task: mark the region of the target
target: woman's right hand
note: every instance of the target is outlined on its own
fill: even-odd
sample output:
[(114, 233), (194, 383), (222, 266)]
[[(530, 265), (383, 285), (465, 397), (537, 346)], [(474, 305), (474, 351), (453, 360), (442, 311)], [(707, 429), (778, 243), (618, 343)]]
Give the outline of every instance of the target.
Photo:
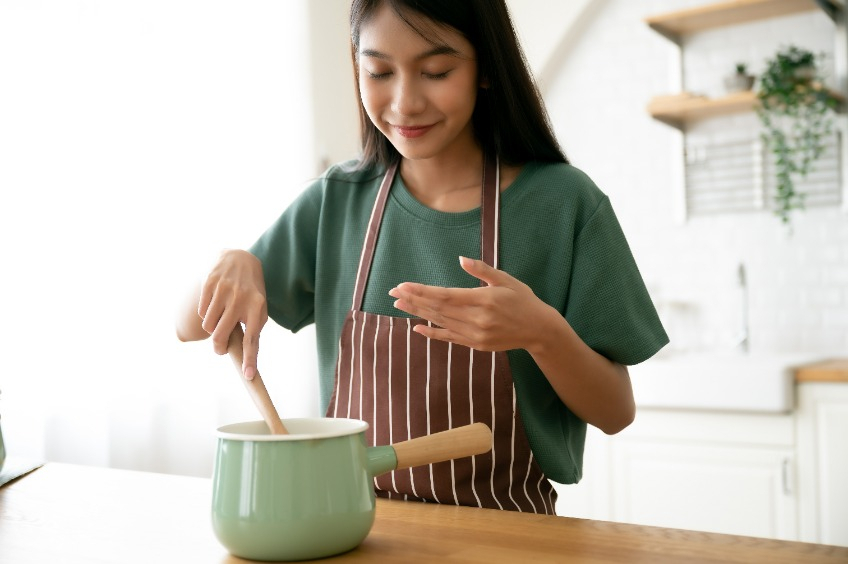
[(229, 338), (237, 324), (242, 324), (244, 329), (243, 351), (244, 357), (242, 369), (245, 378), (252, 379), (257, 372), (257, 360), (260, 333), (268, 318), (265, 286), (262, 264), (255, 256), (245, 250), (227, 250), (222, 252), (218, 260), (201, 288), (197, 312), (202, 320), (201, 326), (212, 338), (214, 351), (220, 355), (227, 354)]

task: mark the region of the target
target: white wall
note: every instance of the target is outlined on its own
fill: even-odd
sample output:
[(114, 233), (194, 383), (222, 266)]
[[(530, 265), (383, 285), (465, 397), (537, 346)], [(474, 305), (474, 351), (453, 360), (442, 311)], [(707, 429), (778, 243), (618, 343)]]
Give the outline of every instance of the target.
[[(750, 316), (752, 352), (848, 352), (848, 214), (836, 207), (812, 208), (795, 216), (792, 236), (767, 211), (691, 218), (684, 225), (675, 221), (681, 162), (678, 131), (648, 117), (645, 107), (653, 95), (674, 93), (674, 46), (642, 23), (646, 16), (703, 4), (703, 0), (654, 0), (647, 2), (608, 0), (602, 9), (584, 23), (544, 94), (558, 136), (575, 165), (585, 170), (611, 198), (641, 269), (670, 332), (672, 350), (715, 350), (728, 348), (740, 327), (740, 296), (736, 282), (737, 264), (746, 264), (750, 288)], [(711, 95), (722, 95), (722, 80), (737, 60), (748, 60), (752, 71), (761, 73), (765, 62), (781, 45), (792, 43), (833, 55), (835, 26), (822, 11), (801, 14), (695, 35), (686, 45), (687, 89)], [(744, 133), (755, 136), (759, 124), (752, 114), (719, 119), (693, 129), (693, 135), (720, 137)]]
[(349, 17), (350, 0), (315, 0), (308, 2), (310, 34), (309, 47), (312, 67), (311, 80), (313, 105), (315, 109), (312, 114), (313, 126), (313, 137), (316, 171), (323, 171), (330, 164), (350, 159), (357, 155), (359, 148), (358, 91), (354, 81), (350, 50)]
[[(0, 252), (4, 265), (0, 284), (1, 337), (5, 357), (0, 377), (0, 412), (9, 456), (210, 475), (216, 425), (257, 415), (228, 360), (214, 355), (208, 342), (182, 345), (173, 334), (175, 305), (221, 248), (249, 246), (315, 173), (312, 135), (307, 1), (152, 0), (145, 2), (94, 0), (0, 1)], [(309, 329), (292, 338), (271, 326), (265, 334), (260, 367), (283, 414), (300, 415), (317, 410), (314, 351)]]
[(558, 60), (568, 54), (572, 38), (579, 34), (579, 28), (587, 18), (591, 18), (604, 4), (606, 0), (571, 0), (564, 2), (552, 2), (548, 0), (506, 0), (516, 30), (527, 60), (543, 92), (551, 78), (550, 74), (556, 70)]

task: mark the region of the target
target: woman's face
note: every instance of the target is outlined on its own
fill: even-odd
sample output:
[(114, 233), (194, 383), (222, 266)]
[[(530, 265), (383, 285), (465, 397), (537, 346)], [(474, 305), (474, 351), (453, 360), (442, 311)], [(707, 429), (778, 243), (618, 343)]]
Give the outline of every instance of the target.
[(398, 17), (390, 7), (383, 5), (361, 26), (358, 58), (360, 95), (365, 109), (372, 122), (389, 140), (405, 159), (427, 159), (446, 155), (461, 156), (477, 147), (471, 122), (479, 85), (475, 49), (461, 34), (451, 29), (427, 25), (427, 20), (414, 23), (424, 25), (428, 35), (435, 39), (435, 43), (428, 41)]

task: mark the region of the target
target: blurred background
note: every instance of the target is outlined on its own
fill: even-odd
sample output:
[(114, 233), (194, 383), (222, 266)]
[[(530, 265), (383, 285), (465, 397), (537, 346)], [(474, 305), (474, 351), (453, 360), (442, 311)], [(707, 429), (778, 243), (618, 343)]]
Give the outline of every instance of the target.
[[(328, 165), (357, 155), (358, 121), (347, 31), (347, 0), (231, 0), (0, 0), (0, 253), (5, 265), (0, 281), (1, 335), (6, 358), (0, 376), (0, 411), (8, 456), (210, 477), (217, 425), (257, 416), (229, 360), (213, 354), (209, 342), (182, 344), (174, 336), (174, 312), (191, 285), (198, 283), (221, 249), (248, 247), (312, 178)], [(794, 13), (706, 30), (674, 43), (644, 23), (649, 16), (709, 4), (704, 0), (613, 0), (560, 2), (507, 0), (529, 61), (537, 78), (556, 132), (572, 163), (586, 172), (610, 197), (672, 341), (659, 357), (633, 373), (641, 419), (656, 427), (720, 428), (724, 436), (765, 425), (778, 428), (731, 446), (747, 453), (768, 444), (766, 481), (763, 503), (779, 504), (756, 516), (757, 528), (730, 528), (720, 511), (713, 522), (681, 521), (621, 506), (615, 488), (638, 491), (645, 481), (629, 482), (611, 470), (634, 444), (589, 434), (585, 483), (563, 490), (561, 514), (792, 538), (821, 539), (819, 508), (780, 492), (808, 482), (795, 463), (802, 457), (794, 389), (770, 406), (756, 403), (768, 394), (744, 382), (716, 377), (767, 367), (782, 375), (789, 366), (848, 355), (848, 202), (843, 181), (841, 136), (835, 137), (831, 179), (822, 181), (829, 196), (795, 215), (788, 229), (755, 197), (743, 208), (693, 206), (693, 165), (721, 167), (706, 156), (716, 147), (756, 147), (759, 124), (753, 112), (734, 113), (675, 127), (651, 117), (646, 108), (653, 97), (687, 91), (714, 98), (726, 95), (723, 79), (741, 60), (757, 75), (778, 48), (792, 43), (823, 54), (829, 86), (844, 92), (844, 22), (835, 22), (814, 2)], [(308, 328), (293, 336), (270, 323), (263, 334), (259, 368), (283, 417), (318, 414), (314, 333)], [(669, 387), (639, 388), (665, 359), (676, 376), (704, 365), (719, 367), (673, 398), (663, 395)], [(848, 542), (848, 515), (832, 526), (832, 542)], [(669, 438), (644, 439), (648, 461), (668, 455), (649, 450)], [(728, 406), (719, 402), (748, 394), (754, 403)], [(762, 181), (743, 171), (746, 187)], [(710, 394), (721, 396), (708, 405), (697, 403)], [(737, 472), (727, 482), (745, 488)], [(821, 488), (811, 470), (810, 488)]]

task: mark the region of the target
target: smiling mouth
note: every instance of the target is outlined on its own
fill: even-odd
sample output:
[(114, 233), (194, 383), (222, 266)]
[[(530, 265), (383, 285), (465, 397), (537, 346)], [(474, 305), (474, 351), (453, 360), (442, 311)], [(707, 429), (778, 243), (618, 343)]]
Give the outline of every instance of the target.
[(406, 138), (415, 138), (420, 137), (429, 131), (434, 125), (418, 126), (404, 126), (394, 125), (395, 130), (402, 136)]

